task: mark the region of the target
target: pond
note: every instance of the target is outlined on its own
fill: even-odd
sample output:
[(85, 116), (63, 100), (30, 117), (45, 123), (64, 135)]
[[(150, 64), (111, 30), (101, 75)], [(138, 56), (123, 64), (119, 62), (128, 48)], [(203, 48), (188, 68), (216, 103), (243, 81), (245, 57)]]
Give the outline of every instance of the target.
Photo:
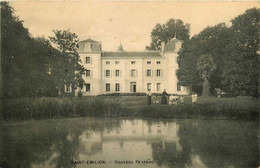
[(82, 168), (86, 167), (103, 168), (129, 168), (148, 167), (155, 168), (159, 167), (164, 168), (181, 167), (179, 168), (190, 167), (219, 167), (236, 168), (255, 167), (259, 167), (259, 124), (256, 122), (246, 122), (222, 120), (143, 120), (139, 119), (129, 120), (101, 119), (102, 118), (81, 118), (77, 119), (50, 120), (38, 121), (14, 122), (4, 123), (1, 133), (1, 140), (0, 147), (3, 151), (1, 158), (2, 167), (23, 167), (48, 168), (77, 167)]

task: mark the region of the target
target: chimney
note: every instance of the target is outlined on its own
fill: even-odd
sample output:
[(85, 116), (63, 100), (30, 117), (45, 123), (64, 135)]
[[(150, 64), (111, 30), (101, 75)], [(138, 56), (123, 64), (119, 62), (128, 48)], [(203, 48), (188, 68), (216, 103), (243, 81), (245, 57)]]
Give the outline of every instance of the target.
[(162, 42), (161, 45), (161, 52), (163, 53), (165, 49), (165, 42)]
[(100, 47), (100, 51), (102, 51), (102, 41), (99, 42)]

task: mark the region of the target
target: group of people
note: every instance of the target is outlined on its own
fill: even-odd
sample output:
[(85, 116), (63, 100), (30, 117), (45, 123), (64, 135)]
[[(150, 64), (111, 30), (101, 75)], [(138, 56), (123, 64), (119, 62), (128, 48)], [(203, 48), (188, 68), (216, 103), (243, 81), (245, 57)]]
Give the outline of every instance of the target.
[[(166, 91), (165, 88), (162, 94), (161, 100), (161, 104), (171, 104), (180, 105), (184, 105), (185, 101), (185, 99), (183, 95), (180, 96), (176, 95), (171, 94), (173, 95), (166, 94), (168, 93)], [(147, 95), (147, 105), (151, 105), (152, 103), (152, 94), (150, 90), (148, 90)], [(194, 92), (191, 96), (192, 101), (192, 105), (195, 105), (197, 102), (197, 97), (198, 97), (196, 93)]]

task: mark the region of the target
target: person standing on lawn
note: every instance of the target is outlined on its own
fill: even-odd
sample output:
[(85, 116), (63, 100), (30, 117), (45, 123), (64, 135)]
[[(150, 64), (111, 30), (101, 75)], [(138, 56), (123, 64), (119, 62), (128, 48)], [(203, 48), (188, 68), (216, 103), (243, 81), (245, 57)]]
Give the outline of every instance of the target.
[(168, 104), (167, 101), (167, 97), (168, 95), (165, 88), (162, 94), (161, 104)]
[(185, 102), (184, 96), (182, 94), (180, 97), (180, 105), (183, 106)]
[(149, 88), (147, 95), (147, 105), (151, 105), (151, 99), (152, 95), (150, 90)]
[(191, 97), (192, 97), (192, 105), (195, 105), (197, 102), (197, 94), (194, 92)]

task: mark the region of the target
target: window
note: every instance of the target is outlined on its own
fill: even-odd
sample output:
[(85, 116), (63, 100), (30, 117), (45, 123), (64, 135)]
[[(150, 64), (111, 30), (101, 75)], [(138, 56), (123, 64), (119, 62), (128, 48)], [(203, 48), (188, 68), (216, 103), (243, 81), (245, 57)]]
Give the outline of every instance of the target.
[(157, 89), (156, 87), (157, 91), (159, 91), (161, 90), (161, 83), (157, 83)]
[(110, 61), (106, 61), (106, 64), (109, 65), (110, 63)]
[(131, 77), (136, 77), (136, 73), (137, 74), (135, 69), (132, 69), (131, 72)]
[(146, 76), (151, 76), (151, 70), (149, 68), (146, 72)]
[(72, 85), (70, 84), (66, 84), (65, 87), (65, 92), (70, 93), (68, 92), (72, 92)]
[(121, 84), (117, 83), (115, 85), (115, 91), (118, 92), (120, 91), (120, 85)]
[(135, 64), (135, 61), (131, 61), (131, 64)]
[(181, 91), (181, 86), (178, 81), (177, 86), (177, 91)]
[(86, 57), (85, 60), (86, 64), (90, 64), (90, 57)]
[(147, 64), (151, 64), (151, 61), (147, 61)]
[(86, 92), (90, 92), (90, 86), (91, 86), (88, 82), (85, 86), (86, 88)]
[(157, 60), (157, 64), (160, 64), (162, 62), (158, 61)]
[(136, 92), (136, 82), (131, 82), (130, 85), (130, 92)]
[(105, 73), (105, 75), (106, 77), (110, 77), (110, 70), (106, 70)]
[(161, 70), (157, 69), (156, 72), (156, 76), (161, 76)]
[(86, 70), (86, 76), (89, 77), (91, 76), (91, 71), (90, 70)]
[(119, 61), (115, 61), (115, 64), (119, 64), (120, 62)]
[(120, 76), (120, 71), (119, 70), (115, 70), (115, 76), (118, 77)]
[(151, 92), (151, 83), (147, 83), (147, 91), (149, 91), (150, 90)]
[(110, 83), (106, 83), (106, 92), (110, 92)]

